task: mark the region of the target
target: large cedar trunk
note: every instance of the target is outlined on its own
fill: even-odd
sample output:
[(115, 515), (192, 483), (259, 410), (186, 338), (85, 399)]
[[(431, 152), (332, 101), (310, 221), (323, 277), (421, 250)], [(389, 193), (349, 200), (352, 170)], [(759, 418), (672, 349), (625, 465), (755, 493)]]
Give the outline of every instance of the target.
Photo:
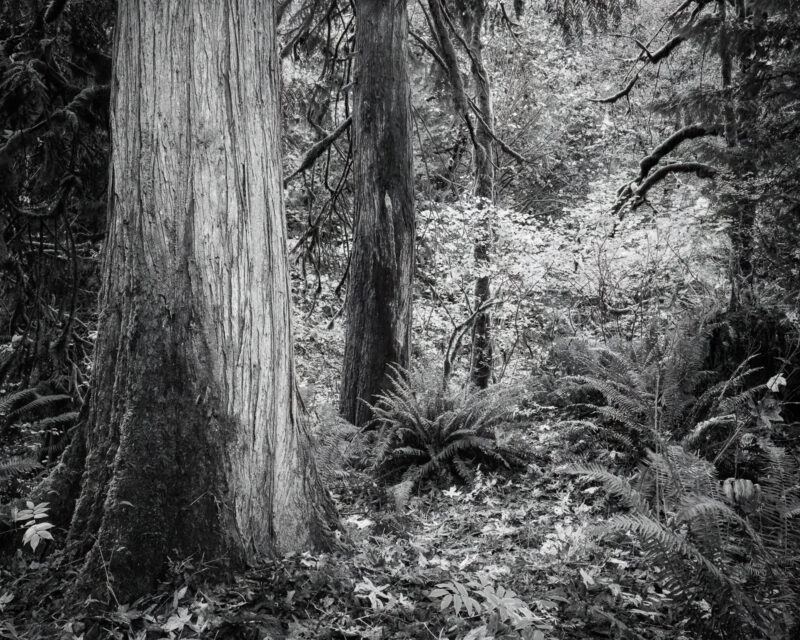
[(68, 536), (74, 555), (87, 554), (83, 576), (94, 590), (110, 588), (121, 602), (152, 589), (169, 555), (225, 560), (236, 566), (269, 553), (326, 544), (333, 517), (331, 502), (317, 480), (307, 433), (299, 418), (295, 395), (286, 235), (282, 204), (279, 119), (279, 70), (272, 1), (247, 0), (237, 3), (201, 1), (121, 0), (115, 30), (115, 72), (112, 94), (112, 151), (108, 237), (105, 249), (101, 308), (91, 404), (85, 435), (86, 459), (81, 488)]
[(364, 424), (371, 416), (363, 401), (371, 402), (386, 386), (391, 363), (406, 368), (409, 362), (415, 230), (409, 81), (406, 66), (408, 25), (405, 0), (357, 0), (356, 77), (353, 118), (354, 140), (355, 227), (347, 301), (347, 329), (340, 403), (342, 415), (355, 424)]

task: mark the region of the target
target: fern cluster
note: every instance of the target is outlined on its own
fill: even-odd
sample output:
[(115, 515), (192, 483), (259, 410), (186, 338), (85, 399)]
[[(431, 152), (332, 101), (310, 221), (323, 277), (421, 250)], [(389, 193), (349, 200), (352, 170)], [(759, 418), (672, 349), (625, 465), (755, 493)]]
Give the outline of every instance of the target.
[[(703, 637), (747, 638), (758, 637), (789, 637), (786, 622), (800, 615), (797, 572), (800, 568), (800, 531), (796, 517), (800, 512), (800, 470), (796, 461), (766, 440), (758, 443), (764, 463), (764, 473), (758, 482), (730, 479), (720, 482), (713, 464), (677, 445), (668, 446), (660, 453), (650, 452), (642, 463), (635, 483), (594, 463), (565, 464), (561, 471), (600, 483), (629, 509), (596, 527), (596, 535), (631, 537), (638, 542), (650, 566), (657, 567), (663, 577), (661, 585), (703, 631)], [(710, 606), (711, 615), (696, 606), (702, 601)]]
[(492, 389), (467, 395), (457, 394), (450, 395), (443, 391), (418, 390), (412, 387), (403, 372), (394, 371), (390, 389), (372, 406), (373, 424), (378, 429), (378, 437), (374, 452), (373, 470), (382, 481), (398, 482), (406, 492), (414, 485), (428, 478), (445, 476), (463, 482), (470, 482), (475, 466), (480, 463), (484, 468), (511, 468), (522, 464), (524, 456), (521, 450), (501, 442), (500, 428), (510, 420), (509, 405), (501, 390)]
[(708, 452), (722, 449), (725, 440), (731, 433), (730, 424), (747, 424), (753, 406), (766, 392), (765, 384), (747, 387), (747, 382), (754, 371), (746, 360), (729, 378), (715, 381), (715, 374), (702, 368), (708, 352), (707, 339), (700, 337), (678, 339), (673, 345), (662, 340), (644, 350), (629, 345), (624, 349), (613, 349), (607, 346), (591, 347), (581, 360), (582, 373), (566, 377), (563, 382), (579, 390), (584, 397), (589, 393), (601, 396), (602, 402), (582, 404), (594, 415), (595, 420), (570, 420), (562, 423), (562, 433), (571, 441), (590, 436), (594, 442), (601, 441), (629, 454), (635, 461), (641, 459), (649, 449), (655, 448), (672, 439), (686, 438), (688, 444)]
[[(35, 455), (28, 461), (37, 467), (40, 461), (54, 461), (67, 445), (69, 429), (76, 423), (79, 413), (73, 409), (73, 398), (66, 394), (57, 393), (43, 387), (24, 389), (11, 393), (0, 399), (0, 435), (5, 434), (8, 429), (16, 424), (28, 423), (26, 431), (34, 437)], [(12, 467), (20, 469), (19, 464)]]

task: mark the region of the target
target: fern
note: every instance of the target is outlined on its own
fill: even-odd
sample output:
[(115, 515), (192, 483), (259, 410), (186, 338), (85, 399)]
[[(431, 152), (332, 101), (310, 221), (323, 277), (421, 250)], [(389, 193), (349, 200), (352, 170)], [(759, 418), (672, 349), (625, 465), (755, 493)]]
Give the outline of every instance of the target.
[(557, 426), (562, 436), (566, 437), (569, 442), (575, 442), (588, 437), (593, 443), (606, 442), (612, 445), (617, 445), (627, 451), (632, 451), (636, 450), (637, 445), (626, 435), (615, 429), (593, 423), (589, 421), (575, 420), (558, 422)]
[(30, 422), (23, 431), (27, 438), (33, 438), (27, 446), (37, 448), (39, 461), (55, 461), (68, 444), (70, 429), (78, 420), (79, 412), (72, 410), (72, 397), (65, 394), (54, 393), (45, 387), (37, 387), (19, 390), (8, 394), (0, 400), (0, 434), (15, 423)]
[(315, 462), (318, 471), (326, 482), (330, 483), (344, 475), (344, 468), (352, 456), (357, 455), (352, 449), (358, 446), (355, 437), (358, 431), (356, 427), (328, 408), (324, 408), (319, 412), (314, 412), (316, 420), (313, 424), (313, 437), (315, 453)]
[(41, 465), (37, 459), (33, 458), (12, 457), (0, 463), (0, 481), (6, 480), (17, 475), (24, 474), (41, 467)]
[(392, 373), (390, 389), (379, 397), (372, 407), (373, 416), (372, 425), (378, 429), (378, 438), (373, 451), (373, 470), (382, 480), (408, 482), (415, 485), (429, 478), (445, 474), (460, 482), (470, 482), (474, 468), (478, 463), (490, 468), (511, 468), (521, 465), (524, 457), (521, 451), (498, 444), (494, 428), (510, 421), (510, 404), (502, 391), (492, 390), (468, 396), (448, 395), (442, 391), (416, 390), (408, 381), (408, 376), (396, 368)]
[(0, 400), (0, 419), (7, 420), (10, 414), (20, 407), (33, 401), (39, 394), (36, 388), (27, 388), (9, 394)]
[(800, 566), (800, 533), (792, 515), (800, 512), (800, 474), (796, 460), (767, 441), (760, 441), (764, 468), (759, 485), (752, 483), (741, 485), (752, 487), (750, 500), (757, 500), (757, 509), (743, 509), (723, 491), (713, 464), (679, 446), (670, 445), (658, 453), (650, 451), (642, 462), (636, 487), (629, 480), (595, 463), (570, 464), (559, 468), (561, 472), (579, 476), (588, 481), (602, 483), (608, 493), (618, 498), (629, 510), (595, 527), (594, 531), (597, 536), (630, 535), (636, 538), (649, 564), (659, 567), (665, 576), (664, 585), (691, 612), (690, 602), (702, 599), (711, 604), (716, 613), (710, 621), (697, 618), (696, 623), (725, 637), (748, 638), (779, 626), (782, 620), (800, 613), (797, 596), (797, 577)]
[(29, 402), (8, 414), (8, 420), (13, 421), (47, 414), (48, 412), (53, 413), (71, 402), (72, 398), (68, 395), (64, 394), (44, 395), (37, 394), (36, 397)]
[[(564, 377), (566, 384), (579, 384), (584, 391), (591, 391), (603, 397), (605, 403), (582, 405), (592, 409), (599, 423), (586, 431), (619, 448), (635, 461), (643, 458), (648, 450), (663, 449), (665, 442), (675, 436), (684, 438), (687, 445), (701, 447), (710, 457), (723, 455), (752, 421), (752, 408), (767, 391), (766, 385), (760, 384), (748, 387), (747, 382), (758, 369), (749, 366), (753, 358), (745, 358), (727, 379), (714, 382), (712, 373), (701, 369), (708, 354), (708, 340), (699, 336), (677, 339), (671, 344), (659, 340), (648, 349), (639, 348), (634, 344), (626, 344), (617, 349), (606, 347), (587, 348), (581, 363), (585, 371), (579, 375)], [(574, 421), (568, 430), (572, 433), (581, 430)]]
[(620, 499), (624, 504), (644, 514), (648, 515), (651, 511), (642, 495), (632, 486), (628, 480), (613, 473), (598, 463), (573, 463), (559, 467), (558, 472), (582, 476), (585, 480), (601, 482), (609, 493)]
[(31, 424), (31, 429), (39, 431), (55, 430), (64, 431), (76, 423), (80, 413), (76, 411), (71, 411), (48, 417), (37, 421)]

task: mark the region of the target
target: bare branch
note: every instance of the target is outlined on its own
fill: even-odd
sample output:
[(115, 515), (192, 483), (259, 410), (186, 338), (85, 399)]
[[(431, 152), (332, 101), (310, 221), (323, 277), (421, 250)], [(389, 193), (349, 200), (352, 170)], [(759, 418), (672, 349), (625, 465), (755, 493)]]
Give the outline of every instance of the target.
[(656, 166), (661, 159), (680, 145), (683, 141), (700, 137), (719, 135), (723, 131), (720, 125), (710, 125), (694, 124), (685, 127), (675, 132), (655, 148), (652, 153), (641, 160), (640, 165), (640, 173), (636, 182), (640, 182), (646, 178), (652, 168)]
[(472, 99), (469, 99), (469, 104), (476, 117), (486, 129), (492, 139), (499, 145), (502, 150), (520, 163), (523, 164), (528, 162), (526, 158), (514, 150), (498, 137), (494, 131), (484, 120), (478, 107), (474, 103)]
[(428, 52), (445, 72), (447, 72), (448, 68), (444, 60), (436, 50), (420, 35), (410, 28), (409, 33), (420, 45), (424, 50)]
[[(692, 25), (700, 11), (708, 4), (710, 0), (685, 0), (664, 22), (647, 44), (626, 34), (612, 34), (616, 37), (630, 38), (642, 50), (634, 62), (634, 67), (644, 57), (650, 64), (656, 64), (668, 56), (682, 43), (687, 40), (687, 30)], [(695, 2), (697, 6), (692, 15), (680, 30), (678, 34), (673, 37), (657, 50), (651, 53), (648, 47), (669, 22)], [(627, 86), (617, 93), (605, 98), (590, 99), (589, 102), (602, 103), (614, 103), (628, 94), (638, 79), (638, 71)]]
[(593, 98), (589, 99), (590, 102), (611, 104), (628, 95), (639, 78), (637, 73), (631, 80), (625, 88), (613, 95), (602, 98)]
[(633, 41), (642, 49), (650, 63), (655, 64), (667, 56), (679, 45), (686, 40), (686, 35), (680, 34), (675, 36), (671, 39), (659, 49), (652, 54), (645, 45), (638, 40)]
[(716, 168), (710, 165), (698, 162), (676, 162), (662, 166), (645, 180), (640, 186), (633, 191), (632, 195), (635, 200), (634, 207), (638, 206), (644, 199), (648, 191), (667, 176), (673, 173), (694, 173), (703, 178), (712, 178), (719, 172)]
[(349, 128), (352, 123), (352, 115), (346, 119), (333, 131), (313, 145), (305, 155), (299, 166), (294, 172), (284, 179), (283, 186), (286, 187), (290, 181), (304, 171), (311, 167), (318, 157), (322, 155), (336, 140), (343, 132)]
[(502, 304), (503, 300), (495, 299), (490, 299), (485, 301), (463, 322), (455, 328), (451, 334), (446, 351), (445, 356), (443, 370), (443, 385), (446, 389), (452, 370), (452, 358), (466, 332), (474, 323), (479, 316), (493, 306)]

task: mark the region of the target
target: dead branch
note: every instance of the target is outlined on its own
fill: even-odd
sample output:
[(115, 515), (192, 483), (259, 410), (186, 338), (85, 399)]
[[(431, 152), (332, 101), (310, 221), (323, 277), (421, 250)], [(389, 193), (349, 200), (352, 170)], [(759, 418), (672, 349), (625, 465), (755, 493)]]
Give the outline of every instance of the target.
[(625, 88), (613, 95), (602, 98), (590, 98), (588, 102), (611, 104), (628, 95), (639, 78), (637, 73), (631, 80)]
[(679, 146), (684, 141), (701, 137), (718, 135), (723, 131), (720, 125), (712, 125), (694, 124), (685, 127), (675, 132), (655, 148), (652, 153), (641, 160), (640, 165), (640, 171), (637, 181), (639, 183), (647, 177), (651, 169), (656, 166), (661, 159)]
[[(650, 41), (646, 44), (635, 38), (624, 34), (613, 34), (617, 37), (623, 37), (630, 38), (642, 51), (634, 62), (638, 63), (644, 54), (647, 61), (652, 64), (656, 64), (668, 56), (682, 43), (688, 39), (686, 34), (688, 27), (692, 25), (700, 11), (708, 4), (709, 0), (685, 0), (664, 22)], [(654, 52), (650, 52), (649, 46), (666, 25), (696, 1), (697, 6), (691, 16), (681, 29), (679, 33), (668, 41), (660, 48)], [(638, 79), (638, 71), (627, 86), (617, 93), (605, 98), (599, 98), (589, 99), (590, 102), (601, 103), (614, 103), (628, 94)]]
[(640, 204), (644, 199), (648, 191), (668, 175), (674, 173), (694, 173), (702, 178), (712, 178), (719, 172), (716, 168), (710, 165), (698, 162), (674, 162), (661, 167), (651, 175), (637, 188), (632, 192), (632, 196), (635, 200), (634, 204), (634, 208)]
[(317, 159), (320, 156), (334, 143), (344, 131), (348, 129), (352, 123), (352, 115), (341, 123), (335, 130), (313, 145), (306, 154), (298, 167), (292, 174), (285, 178), (283, 185), (285, 189), (289, 182), (301, 173), (311, 167)]
[(523, 164), (528, 162), (526, 158), (514, 150), (506, 143), (499, 138), (491, 127), (490, 128), (483, 118), (478, 107), (474, 103), (472, 99), (469, 99), (469, 104), (476, 117), (481, 123), (494, 141), (499, 145), (502, 150), (520, 163)]
[(680, 34), (675, 36), (671, 39), (655, 52), (651, 53), (645, 45), (638, 40), (633, 41), (640, 47), (647, 57), (648, 61), (654, 65), (666, 57), (679, 45), (686, 40), (686, 35)]

